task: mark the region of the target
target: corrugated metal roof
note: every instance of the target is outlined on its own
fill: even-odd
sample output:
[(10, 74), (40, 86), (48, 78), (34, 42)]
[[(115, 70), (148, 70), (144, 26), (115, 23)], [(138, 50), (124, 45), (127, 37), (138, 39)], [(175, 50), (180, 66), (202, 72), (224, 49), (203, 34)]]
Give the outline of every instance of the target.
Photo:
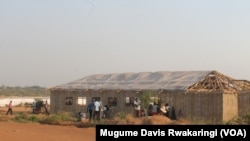
[(84, 78), (64, 84), (53, 87), (53, 89), (90, 89), (95, 90), (104, 89), (113, 90), (117, 89), (130, 90), (140, 90), (138, 89), (147, 90), (157, 90), (161, 89), (166, 90), (183, 90), (206, 77), (211, 71), (160, 71), (156, 72), (149, 72), (127, 73), (120, 73), (100, 74), (96, 74), (84, 77)]

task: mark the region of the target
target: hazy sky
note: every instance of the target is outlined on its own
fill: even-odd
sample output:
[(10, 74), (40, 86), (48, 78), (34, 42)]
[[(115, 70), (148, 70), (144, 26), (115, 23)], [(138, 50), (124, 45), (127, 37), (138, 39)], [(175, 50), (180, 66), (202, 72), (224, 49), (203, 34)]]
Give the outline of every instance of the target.
[(250, 0), (0, 0), (0, 85), (11, 86), (32, 86), (36, 85), (44, 87), (50, 87), (82, 78), (88, 75), (100, 73), (113, 73), (154, 71), (175, 71), (206, 70), (216, 70), (233, 78), (250, 80), (250, 49)]

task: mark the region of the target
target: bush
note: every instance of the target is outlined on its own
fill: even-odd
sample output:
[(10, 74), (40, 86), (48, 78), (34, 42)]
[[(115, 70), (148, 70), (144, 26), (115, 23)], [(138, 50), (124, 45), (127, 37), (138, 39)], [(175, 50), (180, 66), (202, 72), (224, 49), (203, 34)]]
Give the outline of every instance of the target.
[(16, 116), (15, 115), (14, 121), (23, 122), (27, 122), (28, 121), (28, 117), (27, 113), (22, 112), (20, 113)]
[(250, 123), (250, 113), (248, 113), (245, 115), (240, 117), (236, 117), (231, 120), (225, 123), (230, 125), (233, 124), (242, 124), (249, 125)]
[(250, 113), (246, 114), (244, 117), (243, 115), (243, 119), (245, 120), (245, 123), (249, 125), (250, 123)]
[(40, 119), (33, 115), (29, 117), (28, 120), (34, 122), (38, 122), (39, 120)]
[(68, 123), (76, 121), (76, 118), (73, 118), (72, 115), (71, 115), (67, 112), (61, 112), (57, 114), (53, 114), (41, 120), (41, 123), (48, 124), (62, 124), (66, 122), (68, 122)]
[(117, 113), (117, 117), (119, 117), (121, 119), (125, 119), (126, 117), (126, 113), (122, 112), (118, 112), (120, 113)]

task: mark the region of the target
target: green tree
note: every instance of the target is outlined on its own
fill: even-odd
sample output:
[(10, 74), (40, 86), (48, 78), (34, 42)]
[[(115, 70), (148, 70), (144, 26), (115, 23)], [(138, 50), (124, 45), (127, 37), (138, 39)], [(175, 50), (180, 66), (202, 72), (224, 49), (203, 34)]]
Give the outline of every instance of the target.
[(148, 109), (146, 108), (148, 108), (151, 101), (150, 100), (152, 93), (151, 91), (144, 91), (141, 99), (142, 103), (142, 108)]

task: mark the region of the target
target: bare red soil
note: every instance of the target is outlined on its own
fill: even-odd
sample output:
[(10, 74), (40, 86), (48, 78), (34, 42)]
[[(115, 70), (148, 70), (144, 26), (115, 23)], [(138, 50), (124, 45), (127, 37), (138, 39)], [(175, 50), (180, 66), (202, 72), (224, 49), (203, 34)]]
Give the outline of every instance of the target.
[(88, 141), (95, 141), (95, 128), (91, 127), (92, 128), (79, 128), (75, 126), (70, 126), (52, 125), (48, 125), (36, 123), (22, 123), (14, 122), (12, 119), (16, 116), (18, 112), (23, 111), (28, 112), (26, 113), (31, 113), (31, 109), (30, 108), (18, 107), (14, 107), (13, 110), (13, 115), (5, 115), (7, 110), (6, 106), (5, 108), (0, 108), (0, 115), (2, 120), (0, 120), (0, 140), (5, 141), (17, 141), (15, 140), (24, 141), (83, 141), (81, 140)]

